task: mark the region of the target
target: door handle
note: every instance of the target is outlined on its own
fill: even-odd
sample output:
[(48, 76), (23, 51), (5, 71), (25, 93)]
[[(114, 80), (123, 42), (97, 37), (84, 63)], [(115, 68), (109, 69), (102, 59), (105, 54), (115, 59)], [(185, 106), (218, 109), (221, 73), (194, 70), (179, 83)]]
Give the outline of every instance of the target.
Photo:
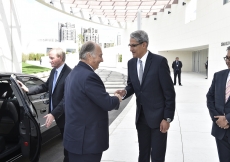
[(42, 114), (46, 112), (46, 109), (41, 109), (40, 112)]

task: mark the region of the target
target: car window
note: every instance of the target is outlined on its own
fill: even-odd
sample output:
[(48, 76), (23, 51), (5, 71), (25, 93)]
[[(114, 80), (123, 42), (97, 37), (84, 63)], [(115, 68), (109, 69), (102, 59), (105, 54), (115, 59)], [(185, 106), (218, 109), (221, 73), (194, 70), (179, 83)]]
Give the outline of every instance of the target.
[[(26, 78), (23, 82), (25, 85), (26, 86), (29, 88), (33, 86), (37, 86), (42, 84), (45, 83), (41, 80), (35, 77), (29, 77), (31, 78), (25, 77)], [(38, 100), (42, 98), (45, 93), (39, 93), (41, 94), (30, 95), (28, 96), (30, 99), (32, 103), (34, 100)]]
[(30, 78), (28, 81), (24, 81), (24, 84), (29, 88), (35, 85), (40, 85), (44, 83), (44, 82), (37, 78), (31, 77)]

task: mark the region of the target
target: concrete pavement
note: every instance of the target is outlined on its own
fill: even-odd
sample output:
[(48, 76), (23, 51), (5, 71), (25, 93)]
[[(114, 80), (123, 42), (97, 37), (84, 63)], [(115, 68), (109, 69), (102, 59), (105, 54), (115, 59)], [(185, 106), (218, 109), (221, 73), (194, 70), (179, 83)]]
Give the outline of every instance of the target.
[[(166, 156), (166, 162), (218, 162), (218, 156), (214, 137), (211, 136), (211, 128), (212, 124), (206, 104), (206, 94), (210, 85), (210, 80), (206, 80), (204, 75), (190, 72), (189, 74), (184, 72), (182, 75), (182, 86), (175, 86), (176, 96), (176, 109), (174, 121), (171, 124), (168, 134), (168, 140)], [(136, 112), (135, 95), (123, 111), (110, 126), (110, 146), (108, 150), (103, 153), (102, 162), (138, 162), (138, 143), (137, 134), (135, 126), (135, 114)]]

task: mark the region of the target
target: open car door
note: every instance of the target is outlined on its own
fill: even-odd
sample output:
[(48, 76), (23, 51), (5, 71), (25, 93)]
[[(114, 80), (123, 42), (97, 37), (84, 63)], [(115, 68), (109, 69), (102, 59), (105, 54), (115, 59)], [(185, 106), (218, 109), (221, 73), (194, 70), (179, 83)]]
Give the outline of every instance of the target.
[(11, 87), (19, 103), (20, 109), (20, 113), (19, 130), (20, 136), (21, 152), (24, 157), (28, 157), (29, 158), (31, 162), (35, 162), (39, 161), (40, 152), (41, 148), (41, 138), (40, 125), (37, 120), (36, 121), (37, 117), (36, 111), (33, 106), (28, 97), (25, 93), (20, 87), (20, 86), (17, 81), (16, 77), (17, 76), (12, 74), (10, 78), (11, 82)]

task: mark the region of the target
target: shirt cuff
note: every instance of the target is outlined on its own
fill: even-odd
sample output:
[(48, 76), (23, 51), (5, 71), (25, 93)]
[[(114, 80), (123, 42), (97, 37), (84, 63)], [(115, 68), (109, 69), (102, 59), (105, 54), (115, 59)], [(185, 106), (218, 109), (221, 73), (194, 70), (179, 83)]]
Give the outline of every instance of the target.
[(122, 97), (122, 100), (124, 100), (125, 96), (126, 98), (127, 92), (125, 89), (126, 94)]

